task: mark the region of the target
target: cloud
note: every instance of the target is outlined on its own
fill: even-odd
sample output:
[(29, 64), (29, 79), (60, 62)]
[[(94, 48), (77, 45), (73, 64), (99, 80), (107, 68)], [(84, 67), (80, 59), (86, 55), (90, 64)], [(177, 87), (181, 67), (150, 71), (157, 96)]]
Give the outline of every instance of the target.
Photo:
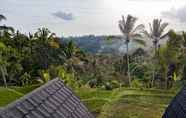
[(63, 20), (70, 21), (70, 20), (74, 20), (74, 15), (71, 13), (64, 12), (60, 11), (53, 13), (53, 16), (57, 17)]
[(178, 20), (183, 23), (185, 23), (186, 21), (186, 6), (185, 6), (183, 7), (182, 7), (178, 9), (173, 9), (173, 8), (168, 11), (162, 12), (162, 16), (170, 19), (174, 19)]

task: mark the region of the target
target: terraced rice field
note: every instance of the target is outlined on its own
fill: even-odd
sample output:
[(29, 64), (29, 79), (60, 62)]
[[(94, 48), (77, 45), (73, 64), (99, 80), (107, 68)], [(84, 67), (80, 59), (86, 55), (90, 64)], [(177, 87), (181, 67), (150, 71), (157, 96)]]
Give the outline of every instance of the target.
[[(174, 91), (159, 90), (153, 89), (142, 90), (140, 89), (122, 88), (110, 91), (109, 91), (98, 89), (83, 88), (79, 88), (79, 89), (74, 90), (75, 92), (87, 106), (91, 112), (95, 114), (98, 118), (161, 118), (162, 114), (163, 114), (165, 109), (171, 100), (176, 94), (176, 92)], [(32, 86), (28, 87), (13, 87), (6, 89), (8, 88), (0, 88), (0, 107), (4, 107), (5, 106), (9, 103), (15, 100), (20, 98), (20, 97), (38, 87), (39, 86)]]

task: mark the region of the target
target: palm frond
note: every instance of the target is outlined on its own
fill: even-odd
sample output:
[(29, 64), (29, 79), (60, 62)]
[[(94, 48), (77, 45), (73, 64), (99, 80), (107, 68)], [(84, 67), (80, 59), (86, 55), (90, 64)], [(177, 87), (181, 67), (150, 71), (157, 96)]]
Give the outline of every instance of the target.
[(7, 30), (12, 32), (13, 33), (14, 32), (14, 28), (9, 26), (0, 26), (0, 30)]
[(122, 33), (124, 37), (121, 39), (124, 39), (127, 43), (131, 41), (129, 40), (137, 39), (141, 39), (142, 37), (143, 36), (139, 33), (142, 33), (144, 30), (145, 26), (143, 24), (137, 25), (135, 28), (135, 24), (137, 20), (137, 18), (132, 16), (133, 15), (128, 15), (126, 19), (125, 20), (124, 16), (122, 16), (122, 20), (119, 21), (119, 28)]
[(159, 30), (160, 34), (160, 37), (163, 33), (165, 29), (168, 25), (168, 23), (164, 23), (160, 26)]
[(163, 35), (160, 37), (160, 40), (166, 38), (167, 37), (169, 33), (167, 33)]
[(127, 20), (125, 24), (125, 29), (127, 33), (130, 33), (134, 27), (135, 24), (137, 20), (137, 18), (132, 16), (133, 15), (128, 15), (127, 18)]
[(150, 34), (153, 35), (153, 28), (151, 23), (149, 23), (150, 30)]
[(135, 39), (142, 39), (143, 37), (141, 34), (137, 33), (136, 34), (132, 34), (132, 36), (131, 37)]
[(54, 38), (55, 36), (56, 38), (56, 34), (55, 33), (51, 33), (48, 38), (49, 40), (53, 40)]
[(139, 44), (143, 46), (146, 46), (146, 42), (144, 40), (140, 39), (134, 38), (132, 41)]
[(144, 30), (143, 32), (144, 36), (150, 39), (152, 39), (150, 32), (149, 34), (148, 31)]
[(126, 23), (125, 18), (126, 17), (122, 16), (122, 20), (121, 20), (124, 26), (125, 26)]
[(159, 26), (161, 21), (158, 20), (160, 19), (154, 19), (153, 24), (153, 35), (156, 37), (160, 37), (158, 36), (159, 34)]
[(121, 32), (121, 33), (125, 34), (126, 32), (124, 23), (121, 21), (119, 21), (119, 25), (118, 25)]
[(0, 21), (5, 20), (6, 20), (6, 17), (5, 16), (0, 14)]
[(160, 19), (154, 19), (151, 25), (151, 22), (149, 25), (150, 29), (150, 33), (146, 32), (148, 31), (143, 32), (144, 34), (154, 40), (158, 40), (158, 41), (164, 38), (169, 34), (167, 33), (163, 35), (164, 32), (166, 27), (168, 26), (168, 23), (162, 23), (162, 20)]
[(143, 24), (141, 24), (137, 26), (136, 27), (132, 32), (133, 33), (139, 32), (143, 32), (145, 27)]
[[(132, 16), (133, 15), (128, 15), (126, 19), (125, 18), (123, 15), (122, 18), (119, 22), (119, 28), (121, 32), (125, 35), (131, 33), (133, 31), (137, 18)], [(135, 28), (138, 28), (135, 30), (142, 28), (142, 25), (139, 26)]]

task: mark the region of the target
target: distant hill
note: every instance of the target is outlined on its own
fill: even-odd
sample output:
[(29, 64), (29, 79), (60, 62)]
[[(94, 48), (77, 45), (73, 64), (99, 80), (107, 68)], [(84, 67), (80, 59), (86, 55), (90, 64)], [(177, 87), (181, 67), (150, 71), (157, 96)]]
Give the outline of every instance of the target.
[[(120, 55), (125, 53), (126, 51), (125, 45), (124, 41), (116, 37), (122, 37), (120, 36), (102, 36), (86, 35), (88, 36), (72, 37), (62, 38), (62, 41), (67, 42), (71, 41), (71, 40), (79, 47), (86, 52), (96, 54), (107, 54)], [(137, 49), (137, 45), (131, 42), (130, 49), (134, 50), (136, 46)], [(111, 37), (113, 38), (110, 38)]]

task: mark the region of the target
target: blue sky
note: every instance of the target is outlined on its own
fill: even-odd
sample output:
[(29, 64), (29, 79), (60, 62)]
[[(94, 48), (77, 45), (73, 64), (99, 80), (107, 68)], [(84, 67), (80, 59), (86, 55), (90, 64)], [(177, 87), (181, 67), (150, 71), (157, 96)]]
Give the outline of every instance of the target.
[(59, 36), (75, 36), (93, 34), (98, 35), (115, 34), (119, 34), (120, 32), (118, 28), (118, 21), (122, 15), (131, 14), (138, 17), (139, 19), (138, 23), (143, 23), (147, 25), (154, 18), (161, 18), (165, 21), (170, 23), (170, 28), (175, 28), (178, 30), (184, 30), (186, 25), (186, 1), (182, 0), (0, 0), (1, 4), (0, 5), (0, 14), (4, 14), (7, 18), (7, 21), (4, 21), (0, 24), (5, 24), (13, 26), (17, 29), (25, 33), (32, 32), (36, 31), (39, 27), (45, 27), (49, 28), (53, 32), (54, 32)]

